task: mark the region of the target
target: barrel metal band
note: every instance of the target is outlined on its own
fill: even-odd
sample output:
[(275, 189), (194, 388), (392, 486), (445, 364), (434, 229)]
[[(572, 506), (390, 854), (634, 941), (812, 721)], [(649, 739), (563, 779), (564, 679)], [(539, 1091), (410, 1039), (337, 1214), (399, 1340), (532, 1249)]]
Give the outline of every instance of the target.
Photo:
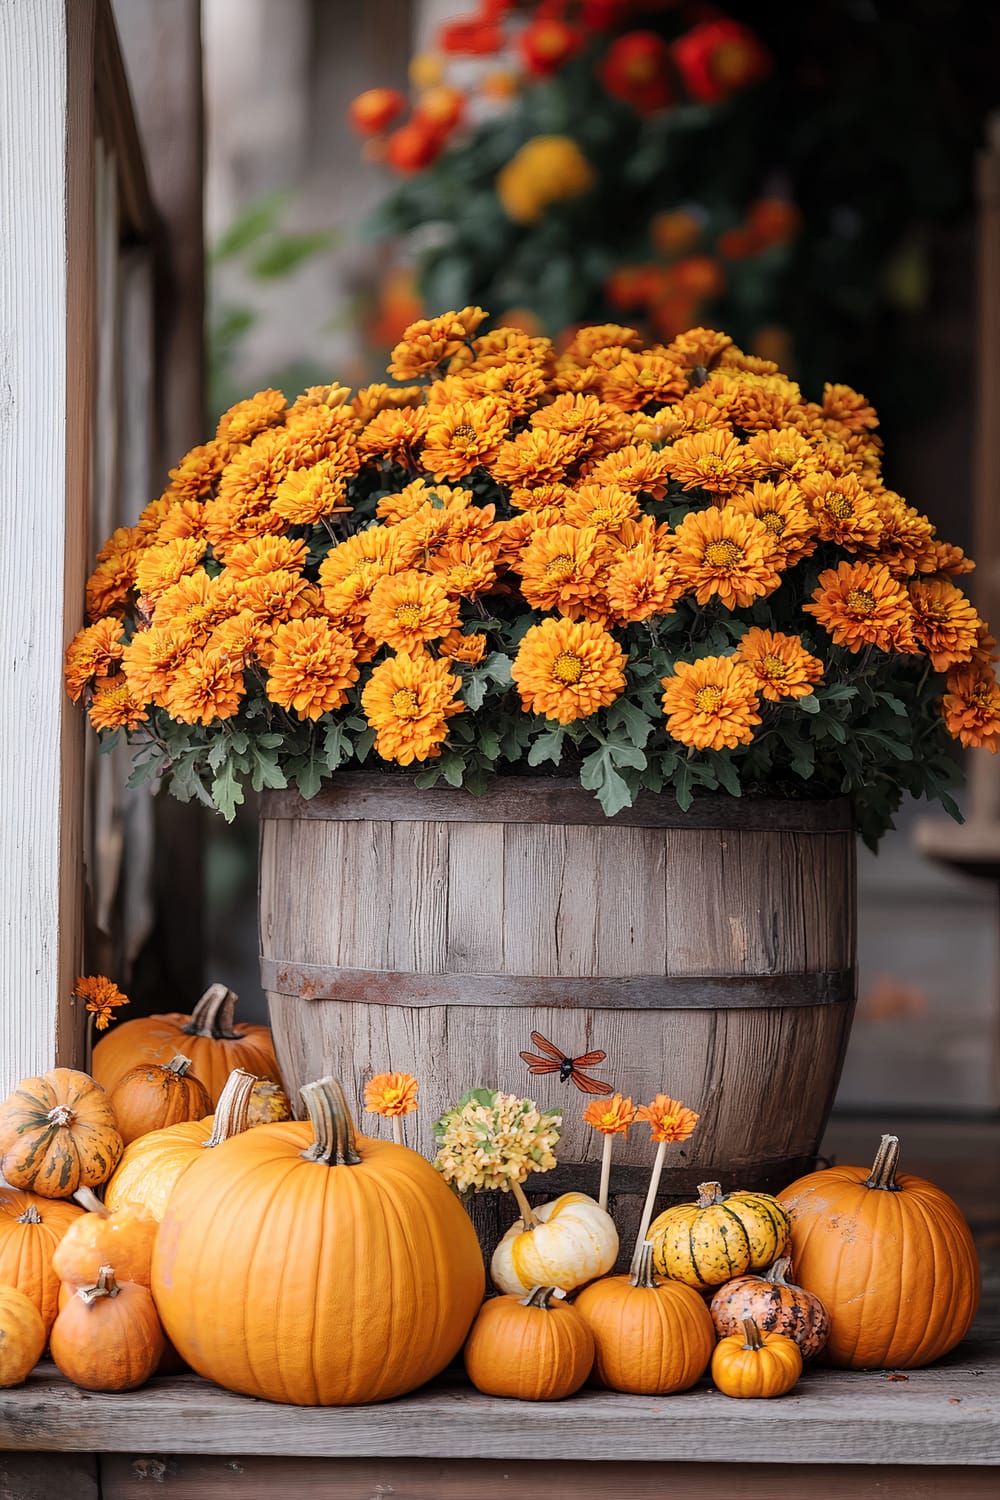
[(312, 1000), (339, 1000), (357, 1003), (414, 1007), (452, 1006), (503, 1007), (511, 1006), (586, 1009), (719, 1009), (778, 1008), (849, 1003), (856, 997), (855, 969), (753, 975), (695, 976), (642, 975), (619, 977), (597, 976), (534, 976), (470, 973), (421, 973), (298, 964), (260, 957), (262, 988), (274, 994)]

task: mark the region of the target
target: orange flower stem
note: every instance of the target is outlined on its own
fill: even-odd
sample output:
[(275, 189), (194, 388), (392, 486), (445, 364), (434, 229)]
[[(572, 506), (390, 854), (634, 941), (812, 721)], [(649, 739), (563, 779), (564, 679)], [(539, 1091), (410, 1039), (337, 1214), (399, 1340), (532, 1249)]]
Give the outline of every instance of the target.
[(613, 1134), (608, 1133), (604, 1135), (601, 1165), (601, 1170), (598, 1201), (601, 1208), (607, 1211), (612, 1150), (614, 1138)]
[(396, 1145), (404, 1146), (403, 1123), (402, 1115), (394, 1115), (391, 1120), (392, 1126), (392, 1138)]
[(652, 1215), (665, 1157), (667, 1141), (659, 1141), (650, 1182), (643, 1210), (637, 1237), (637, 1243), (641, 1244), (645, 1239)]

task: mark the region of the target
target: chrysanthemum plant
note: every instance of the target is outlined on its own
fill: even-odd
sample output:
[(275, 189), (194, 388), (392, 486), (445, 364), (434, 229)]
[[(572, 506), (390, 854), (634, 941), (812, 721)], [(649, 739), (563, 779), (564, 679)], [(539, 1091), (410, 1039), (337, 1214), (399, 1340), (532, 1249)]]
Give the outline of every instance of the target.
[(851, 794), (863, 834), (874, 844), (905, 792), (936, 796), (957, 816), (946, 790), (960, 779), (948, 736), (997, 751), (1000, 713), (993, 640), (954, 580), (973, 565), (883, 480), (875, 410), (851, 388), (829, 384), (816, 404), (772, 364), (743, 354), (724, 334), (700, 328), (646, 350), (633, 330), (611, 325), (581, 329), (564, 349), (510, 328), (480, 334), (483, 311), (469, 308), (412, 326), (392, 354), (393, 385), (311, 387), (292, 403), (271, 389), (229, 410), (212, 440), (185, 456), (135, 526), (117, 531), (103, 547), (85, 593), (91, 622), (67, 649), (66, 680), (108, 748), (122, 733), (138, 747), (133, 783), (155, 780), (232, 816), (245, 787), (296, 787), (306, 799), (343, 766), (366, 762), (481, 794), (495, 773), (576, 776), (612, 817), (644, 791), (671, 793), (684, 810), (700, 792), (799, 797)]

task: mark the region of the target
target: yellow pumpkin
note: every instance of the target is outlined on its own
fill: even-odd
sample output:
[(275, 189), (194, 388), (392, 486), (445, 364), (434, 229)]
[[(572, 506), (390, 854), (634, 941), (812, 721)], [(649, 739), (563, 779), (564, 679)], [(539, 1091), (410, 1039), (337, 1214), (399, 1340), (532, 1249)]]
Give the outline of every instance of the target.
[(22, 1383), (40, 1358), (46, 1342), (47, 1334), (46, 1326), (38, 1309), (30, 1298), (13, 1286), (0, 1285), (0, 1387), (9, 1387)]
[(530, 1210), (531, 1222), (520, 1217), (503, 1237), (495, 1249), (490, 1266), (492, 1279), (499, 1290), (509, 1294), (525, 1294), (540, 1284), (570, 1291), (607, 1273), (615, 1265), (620, 1241), (613, 1220), (593, 1199), (581, 1193), (571, 1192)]
[(789, 1216), (773, 1196), (763, 1193), (739, 1191), (723, 1195), (719, 1182), (700, 1184), (698, 1202), (677, 1205), (662, 1212), (651, 1225), (647, 1236), (653, 1245), (653, 1265), (657, 1272), (701, 1291), (712, 1288), (750, 1271), (762, 1270), (786, 1252), (790, 1234)]
[(803, 1360), (801, 1351), (794, 1339), (778, 1333), (762, 1334), (752, 1317), (742, 1320), (742, 1332), (722, 1338), (716, 1347), (711, 1360), (711, 1375), (719, 1390), (729, 1397), (755, 1399), (776, 1397), (784, 1394), (794, 1386), (802, 1372)]

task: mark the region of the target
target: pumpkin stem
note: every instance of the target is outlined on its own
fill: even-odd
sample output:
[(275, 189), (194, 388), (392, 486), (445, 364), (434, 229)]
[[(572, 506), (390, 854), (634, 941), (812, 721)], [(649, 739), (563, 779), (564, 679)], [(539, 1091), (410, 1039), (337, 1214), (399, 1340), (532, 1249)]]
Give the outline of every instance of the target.
[(755, 1320), (751, 1316), (741, 1319), (741, 1324), (745, 1338), (744, 1349), (758, 1351), (764, 1347), (764, 1342), (759, 1328)]
[(188, 1072), (191, 1066), (191, 1059), (183, 1055), (178, 1053), (166, 1064), (166, 1068), (181, 1078)]
[(357, 1149), (355, 1127), (343, 1090), (339, 1082), (330, 1075), (322, 1079), (304, 1086), (299, 1090), (315, 1134), (315, 1141), (300, 1154), (308, 1160), (334, 1166), (359, 1164), (362, 1159)]
[(60, 1126), (66, 1126), (72, 1123), (76, 1116), (76, 1112), (66, 1104), (58, 1104), (48, 1112), (47, 1119), (52, 1124)]
[(537, 1227), (540, 1221), (531, 1206), (520, 1183), (512, 1180), (511, 1188), (519, 1209), (520, 1215), (526, 1231), (530, 1231)]
[(37, 1206), (31, 1202), (19, 1217), (16, 1222), (24, 1224), (39, 1224), (43, 1222)]
[[(549, 1304), (550, 1298), (557, 1293), (557, 1289), (552, 1286), (535, 1285), (525, 1298), (520, 1299), (520, 1305), (527, 1307), (537, 1307), (550, 1311)], [(564, 1293), (557, 1294), (565, 1297)]]
[(259, 1079), (245, 1069), (237, 1068), (232, 1070), (216, 1104), (212, 1132), (208, 1140), (203, 1143), (205, 1149), (212, 1149), (231, 1137), (241, 1133), (247, 1129), (252, 1092)]
[(654, 1277), (652, 1264), (653, 1248), (653, 1243), (647, 1239), (637, 1242), (630, 1269), (629, 1282), (630, 1286), (648, 1289), (656, 1289), (660, 1284)]
[(120, 1289), (115, 1280), (112, 1266), (102, 1266), (99, 1270), (98, 1282), (94, 1285), (78, 1288), (76, 1293), (88, 1307), (101, 1297), (114, 1297), (118, 1295)]
[(105, 1205), (96, 1195), (90, 1187), (84, 1186), (76, 1190), (72, 1196), (85, 1210), (102, 1218), (110, 1218), (110, 1212)]
[(896, 1181), (896, 1174), (899, 1156), (899, 1138), (892, 1135), (883, 1135), (870, 1175), (862, 1184), (867, 1188), (898, 1192), (902, 1191)]
[(188, 1024), (181, 1029), (184, 1034), (209, 1038), (215, 1040), (236, 1038), (241, 1034), (234, 1029), (233, 1020), (239, 995), (223, 984), (214, 982), (204, 993), (193, 1010)]
[(720, 1204), (725, 1200), (721, 1188), (721, 1184), (717, 1182), (710, 1182), (698, 1185), (698, 1208), (704, 1208)]
[(768, 1282), (782, 1286), (789, 1285), (788, 1279), (792, 1274), (792, 1265), (790, 1257), (784, 1256), (775, 1260), (765, 1273), (763, 1279)]

